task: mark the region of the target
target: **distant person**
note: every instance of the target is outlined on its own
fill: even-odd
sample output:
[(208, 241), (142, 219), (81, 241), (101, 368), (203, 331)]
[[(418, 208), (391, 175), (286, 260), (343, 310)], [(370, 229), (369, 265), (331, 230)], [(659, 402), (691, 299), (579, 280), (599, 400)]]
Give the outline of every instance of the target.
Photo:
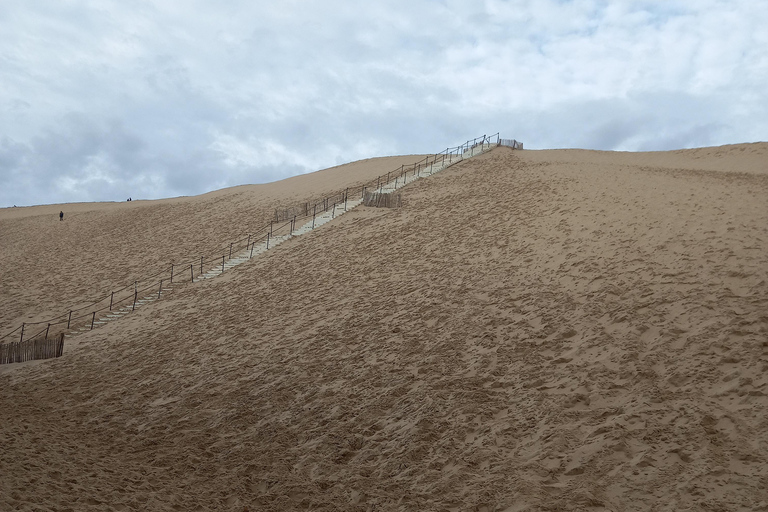
[(64, 215), (63, 211), (60, 211), (59, 217), (60, 221), (63, 221)]

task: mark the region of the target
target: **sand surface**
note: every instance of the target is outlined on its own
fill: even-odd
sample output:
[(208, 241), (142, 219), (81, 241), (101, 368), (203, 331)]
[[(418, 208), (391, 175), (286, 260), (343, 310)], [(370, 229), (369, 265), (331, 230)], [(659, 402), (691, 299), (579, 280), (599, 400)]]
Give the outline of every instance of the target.
[[(20, 326), (22, 322), (38, 322), (62, 315), (66, 319), (66, 312), (109, 296), (111, 291), (122, 288), (175, 263), (198, 261), (201, 255), (221, 254), (229, 243), (269, 224), (275, 209), (316, 199), (368, 181), (395, 169), (422, 159), (423, 154), (391, 157), (373, 158), (267, 184), (238, 186), (197, 196), (161, 200), (112, 203), (83, 203), (0, 209), (0, 260), (4, 263), (0, 277), (0, 337)], [(65, 212), (64, 222), (59, 222), (59, 211)]]
[[(84, 335), (58, 359), (15, 366), (0, 375), (0, 510), (425, 510), (450, 511), (599, 510), (768, 510), (768, 143), (661, 153), (608, 153), (578, 150), (520, 151), (499, 148), (404, 188), (402, 209), (357, 208), (312, 233), (298, 237), (216, 279), (175, 289), (170, 297)], [(137, 226), (125, 205), (113, 205), (106, 216), (82, 212), (93, 230), (109, 233), (118, 218), (131, 238), (142, 240), (184, 231), (204, 203), (223, 225), (205, 227), (205, 233), (240, 232), (250, 207), (278, 198), (248, 187), (161, 204)], [(39, 273), (41, 290), (57, 279), (43, 243), (15, 235), (16, 254), (28, 254), (25, 265)], [(107, 244), (83, 261), (72, 252), (69, 270), (86, 283), (90, 266), (139, 268), (140, 251), (116, 264)], [(43, 225), (42, 219), (6, 219), (2, 213), (3, 238), (15, 222)], [(11, 318), (34, 313), (27, 303)]]

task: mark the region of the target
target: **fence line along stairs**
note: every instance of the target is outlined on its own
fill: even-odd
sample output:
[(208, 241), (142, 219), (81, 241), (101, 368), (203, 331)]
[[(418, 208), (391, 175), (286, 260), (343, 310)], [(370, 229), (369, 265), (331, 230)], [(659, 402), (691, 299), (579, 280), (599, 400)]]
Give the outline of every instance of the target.
[[(227, 271), (290, 239), (312, 231), (331, 221), (337, 216), (353, 209), (363, 203), (363, 197), (352, 200), (347, 199), (346, 203), (335, 204), (326, 211), (320, 212), (302, 226), (292, 229), (289, 234), (271, 236), (259, 243), (255, 242), (249, 247), (232, 256), (221, 264), (194, 278), (187, 283), (192, 283), (215, 278)], [(391, 193), (421, 178), (430, 176), (466, 159), (486, 152), (493, 148), (497, 147), (499, 143), (492, 143), (484, 141), (469, 147), (459, 154), (447, 154), (441, 159), (419, 169), (418, 174), (408, 179), (406, 173), (404, 178), (398, 176), (386, 183), (381, 183), (375, 192), (382, 193)], [(91, 323), (68, 332), (68, 336), (76, 336), (84, 333), (123, 317), (136, 309), (155, 302), (173, 290), (173, 285), (169, 284), (164, 288), (161, 281), (159, 289), (126, 305), (108, 312), (96, 319), (95, 313)]]

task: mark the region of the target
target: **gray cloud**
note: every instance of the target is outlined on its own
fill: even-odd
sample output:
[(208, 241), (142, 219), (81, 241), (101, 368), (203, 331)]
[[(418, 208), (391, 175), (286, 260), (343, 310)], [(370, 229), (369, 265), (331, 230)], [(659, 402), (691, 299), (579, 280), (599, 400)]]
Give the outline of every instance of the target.
[(768, 129), (764, 83), (768, 83), (767, 12), (747, 0), (605, 2), (593, 0), (519, 2), (490, 0), (481, 4), (466, 1), (353, 3), (336, 0), (320, 2), (291, 1), (269, 4), (233, 1), (217, 7), (203, 1), (164, 4), (104, 2), (99, 9), (80, 1), (43, 5), (32, 2), (0, 6), (0, 76), (0, 206), (72, 201), (117, 200), (196, 194), (220, 187), (273, 180), (371, 156), (435, 151), (491, 130), (525, 141), (530, 148), (567, 147), (632, 150), (665, 149), (764, 140)]

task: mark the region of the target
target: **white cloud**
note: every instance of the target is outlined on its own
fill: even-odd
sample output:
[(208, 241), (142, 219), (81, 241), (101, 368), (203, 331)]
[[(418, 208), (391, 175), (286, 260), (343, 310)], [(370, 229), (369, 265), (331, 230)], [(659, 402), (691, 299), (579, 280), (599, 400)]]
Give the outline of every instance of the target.
[(135, 188), (134, 198), (200, 193), (219, 186), (265, 181), (341, 163), (340, 159), (438, 150), (479, 134), (501, 130), (503, 135), (525, 141), (528, 147), (580, 146), (602, 149), (660, 149), (767, 139), (766, 84), (768, 80), (768, 10), (749, 0), (658, 1), (546, 0), (532, 2), (493, 0), (390, 1), (369, 3), (342, 1), (269, 3), (236, 1), (214, 6), (208, 2), (89, 2), (75, 0), (57, 3), (13, 2), (0, 7), (0, 205), (79, 200), (123, 199), (125, 186)]

